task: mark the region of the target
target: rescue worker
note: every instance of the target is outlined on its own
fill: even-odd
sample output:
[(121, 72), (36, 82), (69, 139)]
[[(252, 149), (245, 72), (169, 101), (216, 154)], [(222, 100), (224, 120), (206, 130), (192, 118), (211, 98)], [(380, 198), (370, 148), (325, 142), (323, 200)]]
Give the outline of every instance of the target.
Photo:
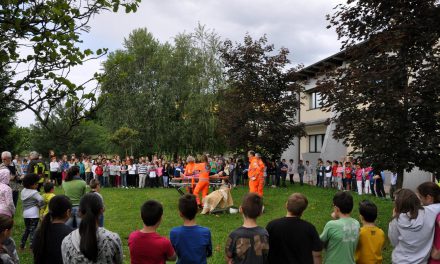
[(260, 154), (256, 152), (255, 156), (257, 159), (259, 171), (258, 172), (258, 177), (257, 181), (258, 181), (257, 193), (262, 197), (263, 197), (263, 191), (265, 180), (265, 166)]
[(248, 173), (249, 185), (249, 192), (258, 193), (259, 180), (260, 170), (260, 166), (257, 157), (255, 157), (255, 152), (251, 150), (252, 151), (248, 151), (249, 165)]
[(201, 205), (201, 201), (199, 197), (199, 193), (202, 192), (202, 199), (206, 197), (208, 195), (209, 189), (210, 178), (214, 178), (218, 179), (229, 178), (227, 177), (222, 177), (222, 172), (215, 174), (211, 176), (208, 174), (210, 174), (211, 168), (206, 155), (201, 156), (201, 163), (196, 163), (194, 168), (196, 172), (199, 172), (198, 182), (195, 188), (193, 193), (196, 197), (197, 203), (200, 207)]

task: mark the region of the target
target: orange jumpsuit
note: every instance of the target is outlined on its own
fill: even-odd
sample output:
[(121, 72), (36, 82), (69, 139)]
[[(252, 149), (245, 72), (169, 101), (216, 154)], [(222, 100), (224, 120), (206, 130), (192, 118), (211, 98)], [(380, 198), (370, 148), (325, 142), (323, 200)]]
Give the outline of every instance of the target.
[[(249, 192), (258, 193), (259, 179), (260, 172), (260, 168), (258, 160), (256, 157), (251, 157), (249, 161), (248, 177), (249, 181)], [(255, 178), (254, 180), (251, 178)]]
[(264, 181), (265, 183), (264, 172), (265, 166), (262, 160), (260, 159), (258, 159), (259, 172), (257, 181), (258, 181), (257, 193), (262, 197), (263, 195)]
[(185, 176), (193, 176), (191, 180), (191, 187), (188, 187), (187, 190), (189, 192), (194, 189), (195, 181), (194, 177), (195, 171), (195, 165), (197, 165), (193, 162), (189, 162), (185, 167), (184, 177)]
[(209, 191), (209, 172), (206, 168), (206, 164), (204, 163), (198, 163), (196, 164), (195, 165), (195, 170), (200, 172), (199, 176), (199, 180), (194, 190), (193, 194), (196, 196), (197, 204), (201, 205), (201, 202), (199, 198), (199, 193), (201, 190), (202, 194), (202, 199), (206, 197)]

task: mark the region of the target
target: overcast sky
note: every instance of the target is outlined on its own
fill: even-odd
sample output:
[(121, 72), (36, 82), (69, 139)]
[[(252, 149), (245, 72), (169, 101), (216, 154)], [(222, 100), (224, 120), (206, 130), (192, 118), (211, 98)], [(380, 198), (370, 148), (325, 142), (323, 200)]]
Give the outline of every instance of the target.
[[(116, 14), (109, 12), (97, 15), (90, 22), (91, 29), (89, 33), (83, 35), (83, 47), (95, 49), (106, 47), (111, 51), (122, 48), (122, 42), (133, 29), (146, 27), (159, 40), (172, 42), (175, 35), (181, 32), (192, 32), (199, 22), (208, 28), (213, 29), (223, 38), (241, 42), (247, 32), (256, 39), (266, 33), (269, 43), (274, 43), (276, 48), (285, 47), (290, 50), (290, 59), (293, 64), (301, 63), (306, 66), (331, 55), (339, 51), (340, 45), (334, 29), (325, 29), (328, 24), (324, 16), (333, 12), (332, 8), (343, 0), (143, 0), (137, 12), (133, 14), (127, 14), (122, 10)], [(102, 60), (96, 60), (87, 63), (73, 70), (70, 78), (78, 83), (92, 77), (93, 73), (100, 70)], [(33, 114), (28, 110), (17, 115), (18, 126), (28, 126), (34, 122)]]

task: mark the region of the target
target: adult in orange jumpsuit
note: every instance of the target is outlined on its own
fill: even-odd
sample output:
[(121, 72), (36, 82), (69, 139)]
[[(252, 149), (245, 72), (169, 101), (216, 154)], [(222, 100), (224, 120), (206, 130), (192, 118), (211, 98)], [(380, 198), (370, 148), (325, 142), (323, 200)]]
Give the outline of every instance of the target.
[(199, 172), (199, 175), (198, 182), (195, 188), (193, 193), (196, 197), (197, 202), (200, 206), (201, 202), (199, 197), (199, 193), (202, 192), (202, 199), (207, 196), (207, 195), (209, 191), (209, 179), (210, 179), (209, 175), (210, 167), (206, 156), (205, 156), (203, 156), (201, 161), (203, 162), (199, 163), (195, 163), (195, 170)]
[(185, 179), (185, 177), (192, 176), (191, 181), (191, 185), (190, 189), (188, 186), (188, 192), (190, 192), (194, 189), (195, 181), (194, 177), (195, 175), (195, 161), (194, 157), (190, 156), (188, 156), (187, 159), (187, 164), (185, 167), (184, 173), (183, 176), (184, 176), (183, 179)]
[(264, 170), (265, 172), (265, 167), (264, 163), (261, 158), (261, 155), (257, 153), (255, 156), (257, 159), (259, 171), (258, 169), (258, 177), (257, 182), (258, 180), (257, 192), (262, 198), (263, 196), (263, 190), (265, 181)]
[(258, 192), (259, 180), (260, 170), (260, 166), (257, 157), (255, 157), (255, 153), (254, 151), (250, 151), (248, 152), (249, 164), (248, 172), (249, 186), (249, 192), (259, 193)]

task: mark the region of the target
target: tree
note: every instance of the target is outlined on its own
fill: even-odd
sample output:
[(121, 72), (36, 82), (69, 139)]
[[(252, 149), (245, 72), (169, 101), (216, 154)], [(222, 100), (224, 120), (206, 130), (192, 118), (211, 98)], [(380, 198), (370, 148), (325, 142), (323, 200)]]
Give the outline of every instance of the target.
[(51, 112), (56, 106), (60, 100), (65, 100), (68, 106), (79, 101), (81, 105), (88, 105), (77, 114), (76, 119), (82, 119), (94, 105), (94, 91), (86, 91), (85, 87), (92, 79), (82, 84), (75, 84), (67, 78), (72, 67), (79, 65), (88, 60), (101, 56), (105, 53), (106, 49), (99, 49), (95, 52), (89, 49), (82, 49), (78, 46), (81, 42), (81, 33), (89, 30), (88, 23), (93, 16), (111, 8), (115, 12), (122, 6), (127, 13), (136, 10), (140, 0), (79, 0), (75, 1), (65, 0), (50, 1), (42, 0), (5, 0), (0, 2), (0, 67), (8, 76), (8, 82), (0, 87), (0, 105), (5, 105), (5, 102), (14, 102), (8, 105), (7, 109), (15, 113), (27, 109), (31, 110), (36, 116), (41, 125), (47, 128)]
[(159, 42), (145, 29), (134, 30), (124, 42), (124, 50), (119, 50), (110, 54), (104, 65), (106, 75), (101, 85), (103, 107), (99, 111), (98, 115), (106, 127), (114, 133), (122, 126), (138, 131), (141, 141), (135, 145), (134, 153), (143, 154), (161, 153), (166, 154), (184, 154), (207, 151), (220, 152), (222, 145), (217, 134), (217, 121), (215, 111), (218, 99), (217, 93), (218, 89), (223, 83), (222, 68), (218, 56), (219, 38), (215, 32), (207, 30), (201, 25), (194, 32), (176, 35), (173, 44)]
[(348, 64), (332, 72), (327, 72), (327, 78), (319, 86), (327, 110), (337, 112), (331, 121), (336, 123), (335, 137), (354, 147), (354, 151), (361, 153), (361, 157), (379, 169), (387, 169), (398, 173), (398, 187), (402, 186), (404, 170), (410, 170), (416, 166), (424, 170), (436, 173), (440, 171), (440, 93), (440, 53), (439, 38), (440, 10), (438, 1), (431, 0), (386, 2), (377, 0), (369, 0), (351, 1), (337, 6), (335, 14), (328, 17), (331, 26), (335, 27), (342, 44)]
[(140, 133), (135, 130), (131, 129), (127, 127), (121, 127), (113, 133), (110, 138), (110, 141), (114, 143), (115, 145), (119, 146), (125, 150), (125, 154), (127, 157), (128, 153), (129, 146), (131, 150), (130, 155), (133, 155), (133, 144), (134, 144), (139, 140), (138, 136), (139, 134)]
[(283, 48), (275, 55), (273, 45), (269, 45), (265, 36), (255, 41), (247, 34), (243, 44), (238, 43), (234, 46), (230, 40), (225, 41), (221, 50), (221, 57), (226, 67), (225, 72), (227, 83), (226, 88), (221, 91), (222, 101), (218, 111), (221, 132), (225, 139), (229, 148), (241, 152), (252, 148), (269, 156), (278, 156), (289, 146), (294, 136), (302, 136), (304, 132), (303, 124), (295, 124), (295, 116), (300, 105), (298, 94), (301, 90), (301, 86), (296, 83), (289, 82), (289, 75), (285, 68), (289, 61), (287, 57), (289, 51)]

